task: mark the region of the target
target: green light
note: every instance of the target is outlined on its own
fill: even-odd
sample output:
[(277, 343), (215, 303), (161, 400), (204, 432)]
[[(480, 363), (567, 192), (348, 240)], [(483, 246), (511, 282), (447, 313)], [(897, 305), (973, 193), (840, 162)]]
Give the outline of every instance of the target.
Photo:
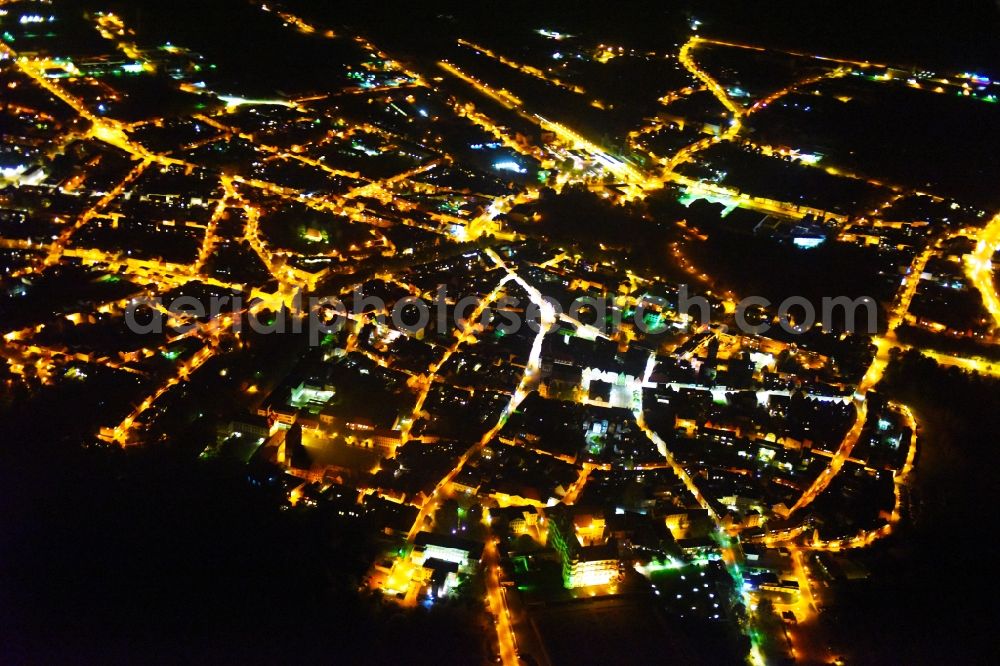
[(667, 559), (661, 562), (655, 560), (644, 566), (643, 569), (648, 573), (656, 573), (666, 571), (682, 569), (683, 564), (670, 556)]

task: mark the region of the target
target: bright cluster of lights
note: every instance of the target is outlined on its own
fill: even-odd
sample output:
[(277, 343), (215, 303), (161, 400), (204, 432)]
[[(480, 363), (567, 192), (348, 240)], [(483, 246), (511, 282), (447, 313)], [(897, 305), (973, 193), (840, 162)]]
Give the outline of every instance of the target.
[(23, 25), (39, 23), (51, 22), (55, 21), (55, 17), (50, 15), (46, 17), (39, 15), (22, 15), (19, 20), (19, 23)]
[(493, 165), (495, 169), (509, 171), (522, 174), (527, 172), (527, 169), (523, 167), (515, 161), (498, 161)]

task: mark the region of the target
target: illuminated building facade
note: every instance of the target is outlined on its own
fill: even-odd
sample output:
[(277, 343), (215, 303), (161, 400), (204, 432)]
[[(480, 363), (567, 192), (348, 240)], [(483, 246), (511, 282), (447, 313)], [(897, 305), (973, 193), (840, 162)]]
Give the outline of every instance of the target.
[(621, 573), (621, 563), (618, 557), (617, 546), (613, 541), (599, 544), (583, 546), (577, 536), (573, 519), (567, 512), (559, 511), (549, 518), (548, 545), (561, 555), (564, 586), (568, 589), (594, 585), (605, 585), (619, 580)]

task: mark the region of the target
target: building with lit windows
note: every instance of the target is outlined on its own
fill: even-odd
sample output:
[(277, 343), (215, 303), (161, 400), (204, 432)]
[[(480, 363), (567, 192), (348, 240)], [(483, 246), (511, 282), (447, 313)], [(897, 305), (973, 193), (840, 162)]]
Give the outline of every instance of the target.
[(568, 511), (556, 509), (549, 517), (548, 545), (561, 555), (564, 586), (568, 589), (593, 585), (605, 585), (619, 580), (622, 574), (622, 569), (616, 542), (612, 539), (603, 543), (594, 543), (588, 538), (589, 545), (583, 545), (577, 535), (576, 526), (572, 515)]
[[(437, 534), (429, 532), (419, 532), (414, 541), (414, 552), (422, 555), (422, 561), (434, 559), (454, 563), (462, 567), (478, 562), (482, 558), (483, 544), (479, 542), (450, 535)], [(414, 558), (419, 559), (419, 555)]]

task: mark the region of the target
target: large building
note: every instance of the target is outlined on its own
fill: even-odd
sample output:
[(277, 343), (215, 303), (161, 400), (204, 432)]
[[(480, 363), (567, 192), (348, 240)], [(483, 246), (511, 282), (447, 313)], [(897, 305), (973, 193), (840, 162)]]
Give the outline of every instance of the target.
[(617, 545), (613, 539), (595, 544), (592, 539), (587, 539), (588, 545), (581, 543), (572, 514), (564, 510), (555, 510), (549, 515), (548, 545), (558, 552), (562, 559), (563, 582), (566, 589), (594, 585), (605, 585), (619, 580), (622, 574), (621, 563), (618, 557)]

